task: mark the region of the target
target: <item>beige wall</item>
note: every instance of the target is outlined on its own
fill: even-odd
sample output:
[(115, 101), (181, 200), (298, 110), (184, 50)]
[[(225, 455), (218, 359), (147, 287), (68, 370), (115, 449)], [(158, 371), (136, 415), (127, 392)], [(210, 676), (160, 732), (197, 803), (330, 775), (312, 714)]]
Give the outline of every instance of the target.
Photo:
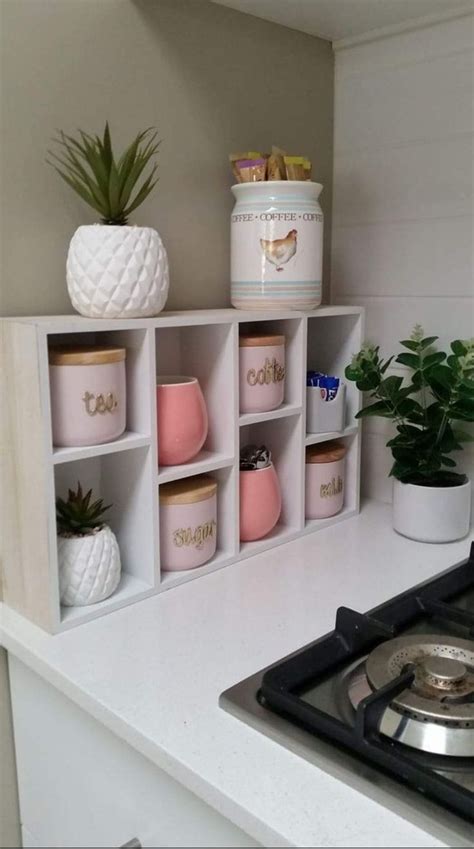
[(308, 153), (315, 165), (315, 177), (324, 184), (322, 203), (326, 216), (326, 242), (329, 246), (332, 156), (333, 60), (330, 43), (202, 0), (0, 0), (2, 19), (2, 160), (3, 252), (0, 312), (6, 315), (72, 312), (65, 286), (65, 259), (69, 240), (77, 225), (94, 221), (94, 215), (45, 163), (45, 152), (54, 129), (100, 131), (107, 117), (119, 147), (143, 127), (156, 124), (162, 140), (160, 184), (134, 218), (135, 223), (155, 226), (162, 235), (169, 252), (171, 268), (170, 309), (228, 306), (228, 222), (231, 205), (228, 151), (244, 148), (268, 149), (273, 142), (292, 151)]
[[(69, 240), (77, 225), (94, 221), (93, 213), (67, 188), (45, 163), (46, 148), (55, 129), (100, 131), (107, 118), (120, 147), (142, 128), (155, 124), (162, 139), (161, 180), (154, 194), (136, 214), (135, 223), (156, 226), (168, 247), (171, 269), (170, 309), (228, 306), (228, 220), (232, 203), (227, 153), (238, 148), (268, 149), (272, 143), (312, 157), (316, 179), (324, 184), (322, 204), (326, 217), (326, 246), (330, 244), (332, 156), (333, 56), (327, 42), (199, 0), (0, 0), (1, 66), (1, 191), (3, 216), (1, 222), (0, 315), (64, 313), (72, 311), (65, 287), (65, 259)], [(16, 822), (9, 717), (6, 708), (8, 694), (4, 652), (0, 654), (0, 757), (2, 786), (0, 819), (10, 831), (0, 836), (0, 846), (15, 846)], [(329, 279), (326, 250), (325, 281)]]

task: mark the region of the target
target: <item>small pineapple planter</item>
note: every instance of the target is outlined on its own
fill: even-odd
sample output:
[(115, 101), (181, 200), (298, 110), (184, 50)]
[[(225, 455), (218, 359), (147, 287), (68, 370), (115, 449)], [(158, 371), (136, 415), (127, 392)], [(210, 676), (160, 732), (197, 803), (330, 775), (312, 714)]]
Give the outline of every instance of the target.
[(78, 482), (77, 492), (69, 491), (68, 501), (58, 498), (56, 503), (58, 536), (58, 559), (60, 600), (64, 606), (85, 606), (103, 601), (114, 593), (120, 583), (121, 569), (120, 552), (116, 538), (110, 527), (101, 521), (109, 507), (104, 507), (102, 498), (91, 504), (92, 489), (83, 497), (82, 487)]
[[(91, 206), (102, 215), (102, 224), (81, 225), (72, 236), (67, 259), (67, 282), (69, 295), (74, 308), (84, 316), (95, 318), (119, 318), (150, 317), (158, 314), (165, 306), (169, 289), (169, 271), (167, 254), (160, 236), (154, 228), (127, 225), (128, 216), (147, 198), (157, 181), (154, 177), (157, 168), (156, 164), (138, 189), (137, 184), (143, 171), (157, 151), (156, 133), (149, 130), (140, 133), (117, 162), (113, 153), (108, 125), (106, 124), (103, 139), (92, 137), (80, 131), (80, 139), (75, 139), (61, 132), (57, 141), (60, 155), (50, 150), (51, 164), (65, 181)], [(132, 193), (137, 186), (137, 191), (132, 199)]]

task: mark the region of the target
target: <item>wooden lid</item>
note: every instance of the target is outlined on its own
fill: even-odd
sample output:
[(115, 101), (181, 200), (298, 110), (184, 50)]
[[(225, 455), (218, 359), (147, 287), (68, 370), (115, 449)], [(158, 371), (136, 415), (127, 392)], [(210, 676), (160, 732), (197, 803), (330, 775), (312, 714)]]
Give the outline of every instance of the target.
[(285, 344), (285, 336), (277, 334), (268, 334), (264, 335), (258, 334), (247, 334), (239, 336), (239, 347), (268, 346), (276, 346)]
[(209, 498), (217, 492), (217, 483), (211, 476), (202, 475), (183, 479), (164, 484), (160, 486), (159, 495), (159, 500), (161, 504), (171, 504), (175, 505), (195, 503)]
[(107, 346), (73, 345), (73, 346), (62, 345), (49, 348), (49, 363), (52, 365), (91, 365), (111, 363), (125, 360), (126, 356), (126, 349), (117, 347)]
[(326, 442), (320, 443), (307, 447), (306, 452), (306, 463), (327, 463), (337, 461), (343, 458), (346, 453), (346, 447), (342, 442), (335, 440), (331, 440)]

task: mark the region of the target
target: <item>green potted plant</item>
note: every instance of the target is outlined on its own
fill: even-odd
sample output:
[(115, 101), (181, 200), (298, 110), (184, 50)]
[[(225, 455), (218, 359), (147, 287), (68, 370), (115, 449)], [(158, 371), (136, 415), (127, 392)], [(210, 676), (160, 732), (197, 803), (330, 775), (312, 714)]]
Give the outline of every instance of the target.
[[(425, 337), (422, 328), (417, 324), (410, 338), (399, 343), (408, 350), (384, 360), (380, 357), (378, 346), (366, 345), (353, 358), (345, 373), (347, 379), (355, 382), (359, 390), (368, 393), (371, 403), (361, 409), (356, 417), (380, 416), (390, 419), (395, 424), (396, 434), (388, 443), (394, 459), (391, 474), (394, 478), (393, 501), (394, 530), (410, 538), (430, 542), (444, 542), (460, 539), (468, 533), (470, 525), (471, 484), (466, 475), (456, 471), (456, 460), (450, 455), (461, 450), (463, 443), (474, 439), (462, 426), (462, 422), (474, 422), (474, 340), (452, 342), (450, 354), (432, 348), (438, 337)], [(394, 358), (396, 363), (409, 369), (409, 379), (387, 373)]]
[(56, 519), (58, 539), (58, 556), (60, 599), (62, 604), (68, 606), (81, 606), (93, 604), (104, 600), (115, 591), (120, 581), (121, 565), (118, 542), (110, 527), (104, 523), (104, 515), (111, 507), (104, 506), (102, 498), (92, 502), (92, 489), (84, 495), (79, 481), (76, 491), (69, 490), (67, 501), (58, 496), (56, 503)]
[[(139, 133), (118, 159), (114, 154), (108, 123), (106, 123), (102, 139), (79, 130), (76, 138), (61, 131), (54, 140), (55, 148), (49, 151), (48, 162), (77, 194), (100, 215), (101, 223), (80, 226), (72, 236), (67, 259), (67, 285), (72, 304), (78, 312), (89, 317), (125, 318), (154, 316), (162, 310), (166, 302), (169, 286), (169, 274), (167, 254), (157, 231), (150, 227), (130, 226), (127, 219), (148, 196), (157, 182), (155, 159), (159, 144), (153, 127)], [(152, 169), (145, 175), (148, 165)]]

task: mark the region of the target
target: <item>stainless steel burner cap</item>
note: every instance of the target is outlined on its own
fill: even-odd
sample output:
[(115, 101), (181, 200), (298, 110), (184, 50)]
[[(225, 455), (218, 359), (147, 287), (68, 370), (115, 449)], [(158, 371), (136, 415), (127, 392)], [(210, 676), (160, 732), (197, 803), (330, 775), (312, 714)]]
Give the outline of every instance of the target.
[(427, 679), (433, 686), (437, 686), (441, 688), (447, 688), (452, 684), (460, 681), (467, 675), (467, 668), (461, 661), (446, 657), (440, 656), (431, 656), (422, 662), (423, 672)]
[(366, 674), (371, 687), (377, 690), (390, 682), (408, 668), (414, 671), (414, 683), (393, 700), (392, 708), (400, 713), (420, 721), (425, 721), (453, 728), (471, 729), (474, 738), (474, 642), (440, 635), (411, 635), (386, 641), (375, 648), (368, 657), (366, 665)]

